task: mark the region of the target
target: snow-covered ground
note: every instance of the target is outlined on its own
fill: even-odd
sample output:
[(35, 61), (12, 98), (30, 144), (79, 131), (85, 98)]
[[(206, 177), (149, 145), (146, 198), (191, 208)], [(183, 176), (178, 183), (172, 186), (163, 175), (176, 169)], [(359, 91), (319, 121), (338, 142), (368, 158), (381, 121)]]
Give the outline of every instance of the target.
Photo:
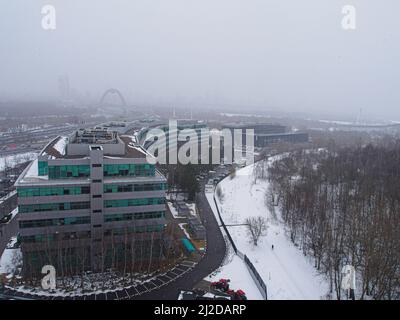
[(167, 204), (171, 212), (171, 213), (175, 219), (184, 218), (188, 218), (184, 215), (180, 215), (177, 208), (175, 207), (171, 201), (183, 201), (185, 202), (191, 216), (195, 217), (197, 216), (196, 209), (196, 204), (193, 202), (189, 202), (185, 201), (185, 198), (183, 194), (168, 194), (167, 193), (166, 198), (168, 200)]
[(37, 156), (37, 152), (26, 152), (28, 153), (24, 153), (0, 157), (0, 171), (3, 171), (6, 166), (12, 168), (24, 162), (30, 161), (36, 158)]
[(14, 196), (17, 192), (16, 190), (13, 190), (3, 197), (0, 198), (0, 204), (1, 204), (5, 201), (6, 201), (10, 198)]
[(264, 300), (260, 292), (252, 279), (250, 274), (248, 271), (246, 266), (239, 256), (232, 254), (229, 258), (226, 265), (224, 265), (218, 270), (205, 279), (206, 280), (211, 282), (213, 281), (217, 281), (222, 278), (230, 278), (230, 289), (236, 290), (240, 289), (244, 291), (248, 300)]
[[(220, 184), (224, 195), (222, 203), (219, 203), (221, 214), (226, 224), (242, 224), (248, 216), (264, 216), (268, 221), (268, 227), (267, 234), (256, 247), (249, 242), (246, 226), (232, 226), (227, 228), (239, 250), (248, 256), (260, 274), (267, 286), (268, 294), (268, 299), (278, 299), (282, 300), (291, 299), (324, 299), (328, 291), (328, 283), (323, 277), (319, 275), (307, 257), (303, 255), (301, 251), (296, 248), (287, 236), (284, 226), (281, 222), (274, 219), (264, 203), (264, 196), (269, 182), (259, 180), (254, 184), (253, 173), (253, 164), (238, 171), (234, 179), (226, 178)], [(233, 265), (229, 264), (223, 267), (220, 274), (234, 281), (242, 281), (238, 278), (247, 277), (248, 272), (244, 273), (238, 269), (241, 264), (235, 261), (241, 262), (239, 257), (235, 257), (232, 261)], [(212, 193), (206, 193), (207, 198), (217, 216)], [(242, 285), (245, 291), (246, 287)]]
[[(222, 278), (230, 278), (230, 288), (234, 290), (242, 289), (246, 293), (247, 299), (252, 300), (264, 300), (261, 294), (253, 280), (245, 264), (241, 258), (234, 253), (231, 247), (227, 246), (227, 254), (222, 266), (212, 274), (204, 279), (211, 282), (216, 281)], [(206, 196), (215, 215), (217, 215), (215, 204), (213, 200), (213, 193), (206, 193)], [(221, 228), (222, 233), (225, 235), (223, 229)], [(219, 222), (219, 218), (217, 217), (217, 221)]]
[(6, 249), (4, 251), (0, 256), (0, 275), (4, 275), (8, 278), (10, 278), (19, 270), (17, 269), (21, 267), (22, 259), (22, 253), (20, 249), (21, 248), (14, 248), (15, 245), (17, 241), (16, 237), (13, 237), (7, 245)]

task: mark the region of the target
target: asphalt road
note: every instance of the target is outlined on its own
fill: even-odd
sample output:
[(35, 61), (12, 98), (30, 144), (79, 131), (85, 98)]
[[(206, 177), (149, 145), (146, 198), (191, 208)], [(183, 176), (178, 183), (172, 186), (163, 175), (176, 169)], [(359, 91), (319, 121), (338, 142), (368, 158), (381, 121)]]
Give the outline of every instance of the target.
[[(203, 190), (197, 194), (197, 204), (201, 218), (207, 231), (207, 248), (206, 253), (200, 262), (189, 272), (185, 274), (177, 280), (159, 289), (140, 296), (135, 299), (148, 300), (175, 300), (178, 298), (179, 294), (182, 289), (192, 289), (195, 285), (214, 271), (221, 265), (225, 256), (226, 247), (225, 242), (218, 223), (206, 198)], [(204, 184), (202, 186), (204, 190)]]

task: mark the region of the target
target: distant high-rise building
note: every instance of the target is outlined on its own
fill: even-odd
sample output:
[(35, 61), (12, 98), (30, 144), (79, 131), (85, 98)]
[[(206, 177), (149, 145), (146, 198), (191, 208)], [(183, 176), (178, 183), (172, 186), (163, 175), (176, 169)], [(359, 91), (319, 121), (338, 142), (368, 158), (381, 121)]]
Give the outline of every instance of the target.
[(70, 98), (71, 91), (70, 87), (69, 78), (67, 75), (63, 75), (59, 77), (58, 82), (59, 91), (60, 99), (63, 101), (68, 101)]

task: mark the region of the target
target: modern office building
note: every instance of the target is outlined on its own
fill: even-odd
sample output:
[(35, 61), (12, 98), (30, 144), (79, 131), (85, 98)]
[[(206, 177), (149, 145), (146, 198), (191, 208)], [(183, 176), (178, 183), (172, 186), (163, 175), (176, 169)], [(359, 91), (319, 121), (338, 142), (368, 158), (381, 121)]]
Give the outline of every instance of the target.
[(247, 144), (246, 143), (246, 129), (254, 129), (254, 146), (257, 147), (262, 148), (278, 142), (304, 143), (309, 141), (309, 137), (308, 133), (302, 132), (295, 132), (289, 131), (287, 127), (279, 124), (259, 123), (236, 123), (232, 124), (227, 124), (223, 126), (223, 129), (228, 129), (232, 131), (232, 132), (236, 129), (242, 130), (242, 137), (243, 145)]
[(146, 161), (147, 152), (135, 143), (133, 137), (102, 129), (78, 130), (69, 137), (59, 137), (50, 142), (40, 153), (37, 159), (29, 165), (16, 182), (18, 197), (19, 222), (21, 245), (25, 270), (36, 270), (44, 264), (51, 264), (63, 268), (79, 266), (94, 271), (102, 271), (107, 268), (117, 268), (121, 257), (124, 257), (124, 266), (148, 259), (162, 259), (164, 251), (168, 245), (168, 240), (165, 234), (165, 200), (166, 180), (155, 167)]
[[(196, 137), (191, 137), (191, 142), (197, 143), (197, 161), (199, 164), (204, 163), (208, 163), (209, 159), (202, 159), (202, 148), (210, 149), (210, 135), (208, 126), (204, 122), (192, 120), (178, 119), (180, 120), (175, 120), (175, 126), (170, 127), (169, 124), (160, 124), (151, 128), (146, 128), (139, 135), (139, 139), (138, 139), (146, 150), (148, 149), (157, 141), (159, 146), (157, 150), (157, 154), (164, 153), (166, 156), (166, 163), (173, 163), (173, 160), (169, 158), (171, 154), (177, 155), (180, 148), (189, 141), (185, 133), (185, 130), (192, 130)], [(158, 129), (164, 133), (164, 137), (155, 137), (150, 134), (150, 129)]]
[(288, 129), (284, 126), (279, 124), (263, 123), (231, 123), (233, 124), (229, 124), (223, 125), (223, 128), (227, 128), (232, 130), (235, 129), (239, 129), (244, 130), (249, 129), (253, 129), (255, 135), (260, 134), (270, 134), (285, 133)]

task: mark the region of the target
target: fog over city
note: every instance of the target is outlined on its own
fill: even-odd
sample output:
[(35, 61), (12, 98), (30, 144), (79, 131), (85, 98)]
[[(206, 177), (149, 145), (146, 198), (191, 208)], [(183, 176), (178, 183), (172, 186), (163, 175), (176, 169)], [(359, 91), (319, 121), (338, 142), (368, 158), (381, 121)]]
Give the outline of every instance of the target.
[[(230, 106), (244, 110), (249, 107), (287, 112), (302, 112), (356, 116), (361, 108), (367, 116), (400, 121), (400, 91), (395, 87), (400, 80), (399, 55), (400, 22), (396, 15), (400, 6), (397, 0), (351, 0), (357, 11), (356, 30), (342, 29), (342, 8), (350, 2), (342, 0), (250, 0), (145, 0), (91, 0), (47, 1), (0, 0), (0, 101), (31, 100), (53, 100), (59, 97), (59, 76), (68, 76), (71, 87), (88, 100), (95, 103), (108, 88), (118, 88), (130, 104), (178, 105), (183, 106)], [(42, 5), (51, 4), (56, 8), (57, 30), (44, 30), (41, 25)]]
[[(302, 300), (362, 300), (372, 305), (374, 300), (400, 300), (400, 40), (400, 0), (0, 0), (0, 319), (5, 319), (2, 301), (14, 300), (85, 301), (135, 300), (135, 311), (147, 318), (169, 316), (174, 319), (220, 315), (253, 319), (275, 305), (262, 303), (267, 300), (299, 300), (294, 309), (276, 304), (279, 315), (291, 309), (298, 318)], [(314, 312), (317, 316), (332, 314), (325, 305), (322, 312)], [(16, 311), (33, 309), (9, 307), (14, 318)], [(56, 307), (55, 317), (68, 309)], [(308, 317), (310, 313), (309, 304), (304, 304)], [(144, 300), (159, 301), (145, 305)], [(245, 300), (258, 300), (257, 305)]]

